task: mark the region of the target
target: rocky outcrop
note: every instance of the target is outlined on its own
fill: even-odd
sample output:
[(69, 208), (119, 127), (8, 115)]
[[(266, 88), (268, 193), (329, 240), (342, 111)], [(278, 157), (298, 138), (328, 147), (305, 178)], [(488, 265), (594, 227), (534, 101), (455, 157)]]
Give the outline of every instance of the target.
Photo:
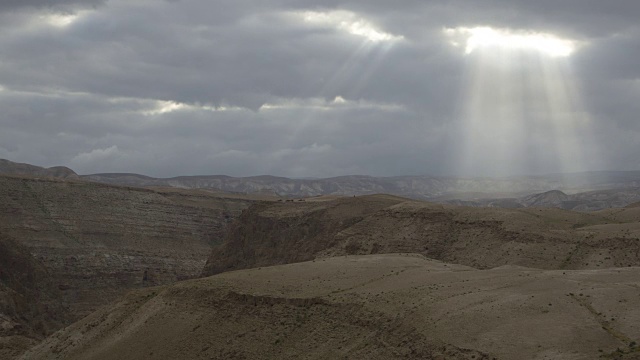
[(251, 202), (241, 198), (209, 193), (205, 191), (156, 190), (132, 188), (85, 182), (0, 176), (0, 231), (14, 239), (32, 255), (47, 271), (60, 294), (63, 303), (70, 308), (72, 319), (78, 319), (121, 295), (130, 289), (167, 284), (199, 275), (214, 244), (221, 243), (224, 229)]
[(223, 244), (214, 248), (204, 270), (205, 276), (231, 270), (304, 261), (332, 256), (385, 253), (420, 253), (430, 258), (484, 269), (507, 265), (515, 265), (547, 269), (574, 269), (640, 266), (640, 219), (628, 209), (619, 209), (593, 213), (583, 213), (541, 208), (515, 209), (457, 207), (405, 200), (393, 197), (371, 196), (345, 198), (322, 202), (263, 203), (249, 208), (229, 228)]

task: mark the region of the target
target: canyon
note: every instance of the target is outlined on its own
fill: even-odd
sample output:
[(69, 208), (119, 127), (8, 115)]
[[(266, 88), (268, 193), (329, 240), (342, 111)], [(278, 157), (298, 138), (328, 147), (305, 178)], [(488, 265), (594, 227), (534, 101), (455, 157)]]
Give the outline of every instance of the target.
[[(55, 322), (38, 336), (46, 334), (85, 316), (134, 288), (157, 286), (196, 277), (200, 274), (213, 245), (220, 243), (226, 226), (255, 200), (198, 190), (146, 189), (106, 185), (84, 181), (47, 178), (0, 176), (0, 232), (14, 248), (18, 247), (21, 257), (12, 256), (13, 265), (1, 268), (15, 270), (16, 266), (23, 266), (37, 273), (36, 279), (48, 278), (46, 288), (56, 291), (33, 291), (22, 297), (33, 302), (41, 293), (57, 297), (60, 307), (53, 309)], [(30, 336), (35, 333), (13, 316), (9, 316), (7, 333), (19, 333)], [(9, 308), (4, 314), (12, 313)]]
[(0, 259), (0, 357), (8, 359), (145, 359), (172, 358), (195, 359), (401, 358), (452, 359), (591, 358), (628, 359), (640, 358), (640, 295), (640, 202), (633, 202), (635, 191), (632, 187), (570, 194), (558, 190), (495, 200), (443, 199), (438, 203), (385, 194), (292, 196), (261, 188), (248, 191), (155, 183), (140, 187), (91, 181), (62, 166), (46, 169), (25, 164), (0, 163)]

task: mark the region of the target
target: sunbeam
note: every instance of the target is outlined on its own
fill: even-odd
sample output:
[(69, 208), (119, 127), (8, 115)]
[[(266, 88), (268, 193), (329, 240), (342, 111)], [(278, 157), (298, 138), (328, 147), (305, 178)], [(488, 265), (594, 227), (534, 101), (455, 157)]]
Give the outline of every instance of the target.
[(478, 49), (486, 47), (499, 47), (520, 50), (535, 50), (552, 57), (568, 57), (575, 51), (576, 45), (575, 41), (559, 38), (551, 34), (522, 31), (514, 31), (507, 29), (495, 29), (488, 27), (478, 27), (472, 28), (460, 27), (462, 28), (446, 29), (444, 30), (452, 39), (452, 44), (456, 46), (460, 46), (460, 38), (466, 38), (465, 53), (470, 54)]
[(467, 62), (467, 82), (460, 122), (462, 137), (461, 151), (458, 161), (458, 172), (465, 175), (476, 174), (494, 176), (548, 172), (574, 172), (589, 169), (589, 163), (596, 163), (594, 145), (588, 113), (583, 106), (571, 71), (569, 58), (578, 46), (578, 42), (557, 37), (553, 35), (521, 31), (504, 30), (482, 27), (470, 28), (445, 29), (444, 32), (454, 46), (462, 48)]
[[(372, 22), (355, 13), (348, 11), (330, 11), (326, 12), (306, 11), (295, 13), (295, 16), (309, 26), (330, 29), (344, 36), (343, 41), (356, 44), (342, 63), (322, 84), (317, 93), (319, 98), (324, 98), (324, 108), (334, 111), (348, 111), (350, 107), (361, 104), (364, 100), (360, 100), (360, 94), (376, 71), (382, 64), (389, 51), (398, 43), (404, 40), (403, 36), (388, 33), (375, 26)], [(320, 115), (311, 108), (303, 108), (289, 109), (300, 114), (297, 123), (291, 127), (291, 134), (286, 145), (289, 149), (308, 145), (300, 142), (300, 133), (308, 129), (313, 124), (324, 123), (324, 130), (331, 128), (325, 119), (326, 115)], [(380, 109), (386, 111), (396, 111), (397, 107), (381, 104)], [(293, 158), (292, 168), (298, 167), (297, 160)]]

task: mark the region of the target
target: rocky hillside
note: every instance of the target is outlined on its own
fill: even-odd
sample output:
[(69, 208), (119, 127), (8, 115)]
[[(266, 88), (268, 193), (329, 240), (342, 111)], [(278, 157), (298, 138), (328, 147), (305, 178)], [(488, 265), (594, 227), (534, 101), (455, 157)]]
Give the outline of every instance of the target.
[(118, 359), (393, 359), (637, 359), (639, 354), (640, 326), (640, 308), (639, 268), (596, 270), (543, 270), (513, 267), (505, 267), (482, 271), (426, 259), (420, 255), (398, 254), (338, 257), (302, 263), (227, 273), (164, 287), (136, 291), (57, 333), (27, 353), (24, 359), (80, 359), (85, 360)]
[(44, 266), (61, 295), (63, 303), (70, 308), (73, 319), (78, 319), (121, 295), (130, 289), (167, 284), (199, 275), (213, 245), (221, 242), (225, 226), (250, 204), (251, 200), (203, 191), (187, 191), (172, 189), (140, 189), (85, 182), (0, 176), (0, 232), (13, 238)]
[(223, 244), (214, 248), (203, 273), (209, 275), (232, 270), (310, 260), (332, 256), (385, 253), (418, 253), (433, 259), (484, 269), (507, 265), (515, 265), (547, 269), (593, 269), (611, 267), (640, 266), (640, 208), (620, 209), (589, 213), (572, 212), (555, 209), (528, 208), (524, 209), (475, 208), (434, 204), (381, 195), (300, 202), (261, 203), (248, 208), (229, 229)]

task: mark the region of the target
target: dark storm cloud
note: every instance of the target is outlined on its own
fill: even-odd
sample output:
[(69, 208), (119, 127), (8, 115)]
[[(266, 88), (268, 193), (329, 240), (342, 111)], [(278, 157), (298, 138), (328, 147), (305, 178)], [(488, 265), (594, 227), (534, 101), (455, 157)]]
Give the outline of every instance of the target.
[[(133, 171), (159, 176), (186, 174), (225, 173), (235, 175), (269, 174), (299, 176), (329, 176), (356, 173), (380, 175), (455, 173), (454, 161), (462, 155), (464, 124), (458, 120), (465, 109), (470, 85), (469, 60), (443, 36), (443, 28), (485, 26), (547, 32), (579, 40), (582, 45), (569, 61), (579, 83), (581, 100), (592, 119), (599, 143), (616, 142), (615, 150), (606, 150), (606, 161), (589, 165), (591, 169), (640, 167), (631, 154), (637, 153), (639, 77), (635, 61), (640, 55), (639, 3), (635, 1), (488, 1), (456, 0), (444, 2), (405, 1), (401, 5), (386, 1), (190, 1), (11, 1), (0, 4), (0, 157), (44, 165), (68, 165), (83, 173), (102, 171)], [(392, 36), (394, 41), (368, 42), (365, 36), (370, 29)]]

